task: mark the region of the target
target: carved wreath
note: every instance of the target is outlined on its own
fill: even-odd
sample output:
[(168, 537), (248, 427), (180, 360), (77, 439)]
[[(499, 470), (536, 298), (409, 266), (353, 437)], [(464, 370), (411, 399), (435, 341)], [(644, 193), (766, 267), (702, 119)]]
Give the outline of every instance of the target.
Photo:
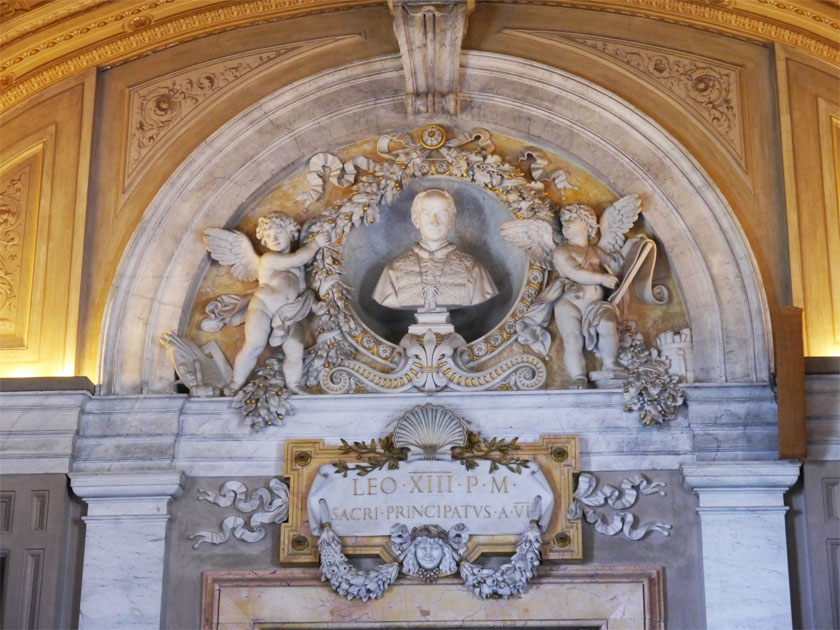
[[(340, 186), (351, 186), (348, 197), (311, 221), (304, 229), (310, 239), (319, 232), (331, 236), (331, 244), (319, 251), (313, 263), (313, 283), (320, 299), (314, 309), (317, 334), (316, 343), (308, 350), (305, 360), (305, 379), (308, 386), (316, 385), (320, 372), (355, 356), (356, 349), (378, 362), (392, 365), (399, 348), (373, 335), (354, 315), (350, 303), (350, 288), (343, 283), (344, 269), (340, 244), (352, 230), (377, 222), (381, 205), (392, 203), (414, 178), (435, 175), (452, 176), (481, 185), (497, 195), (518, 218), (548, 218), (552, 215), (542, 179), (549, 179), (551, 175), (532, 149), (517, 157), (536, 161), (531, 170), (532, 180), (518, 167), (505, 161), (496, 154), (489, 132), (480, 128), (448, 139), (441, 127), (433, 125), (423, 129), (419, 142), (407, 133), (384, 136), (378, 140), (377, 153), (384, 161), (356, 158), (343, 164), (335, 157), (328, 154), (317, 154), (309, 164), (314, 176), (312, 201), (323, 194), (323, 184), (326, 178)], [(547, 270), (532, 262), (526, 284), (517, 304), (499, 327), (468, 345), (468, 359), (477, 362), (492, 356), (516, 337), (516, 323), (537, 296), (545, 281)], [(475, 146), (474, 150), (464, 149), (468, 145)]]
[(487, 568), (463, 560), (469, 535), (464, 524), (457, 524), (447, 531), (436, 525), (426, 525), (409, 530), (405, 525), (397, 523), (391, 528), (391, 549), (399, 561), (380, 565), (368, 570), (361, 570), (352, 566), (342, 551), (341, 541), (328, 522), (329, 508), (322, 498), (320, 504), (323, 516), (322, 532), (319, 538), (320, 568), (323, 581), (328, 581), (335, 592), (349, 600), (358, 599), (364, 600), (381, 598), (385, 591), (393, 585), (400, 573), (421, 578), (428, 582), (434, 582), (440, 577), (458, 572), (465, 585), (473, 594), (482, 598), (506, 598), (523, 593), (541, 561), (541, 531), (538, 523), (541, 515), (541, 502), (538, 496), (530, 507), (530, 523), (522, 534), (510, 561), (495, 569)]

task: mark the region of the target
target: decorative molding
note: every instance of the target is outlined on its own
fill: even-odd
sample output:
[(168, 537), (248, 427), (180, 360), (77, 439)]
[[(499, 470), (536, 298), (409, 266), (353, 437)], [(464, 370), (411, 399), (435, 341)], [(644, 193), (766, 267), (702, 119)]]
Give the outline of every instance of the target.
[(409, 114), (458, 114), (459, 71), (461, 44), (467, 28), (467, 18), (476, 0), (440, 0), (425, 2), (414, 0), (388, 0), (394, 16), (394, 31), (399, 44), (406, 80), (406, 107)]
[[(585, 518), (586, 522), (594, 524), (596, 532), (609, 536), (613, 536), (621, 532), (625, 538), (635, 541), (640, 540), (651, 530), (657, 531), (666, 537), (670, 535), (671, 525), (658, 521), (644, 523), (634, 529), (635, 515), (626, 510), (635, 505), (640, 493), (644, 495), (658, 494), (664, 497), (666, 493), (661, 489), (667, 485), (663, 482), (650, 482), (643, 474), (638, 473), (622, 480), (619, 489), (606, 483), (597, 489), (598, 481), (594, 474), (583, 472), (579, 476), (572, 503), (568, 511), (568, 519), (575, 520)], [(608, 505), (618, 511), (609, 515), (593, 508)]]
[[(418, 577), (429, 583), (437, 582), (439, 576), (447, 576), (458, 572), (468, 590), (482, 599), (508, 598), (512, 595), (523, 595), (529, 580), (534, 578), (541, 559), (542, 538), (539, 524), (540, 502), (539, 497), (533, 503), (529, 512), (530, 523), (521, 535), (509, 562), (494, 569), (463, 561), (469, 534), (463, 523), (458, 523), (447, 531), (436, 525), (425, 525), (412, 528), (411, 533), (405, 525), (397, 523), (392, 526), (390, 547), (398, 562), (383, 563), (367, 571), (356, 569), (342, 552), (342, 543), (327, 520), (329, 512), (325, 501), (321, 499), (321, 506), (325, 513), (323, 528), (318, 541), (322, 579), (329, 582), (332, 589), (349, 600), (360, 599), (365, 602), (372, 598), (379, 599), (395, 582), (400, 572), (410, 576)], [(437, 551), (428, 553), (429, 546)]]
[[(0, 111), (4, 111), (40, 89), (90, 67), (109, 66), (132, 59), (144, 54), (220, 32), (266, 22), (333, 10), (343, 6), (342, 0), (255, 0), (220, 6), (209, 6), (203, 11), (193, 12), (188, 7), (185, 15), (177, 14), (181, 7), (162, 7), (175, 0), (157, 0), (131, 9), (123, 8), (120, 12), (44, 41), (14, 56), (0, 58), (0, 88), (10, 88), (0, 94)], [(47, 48), (54, 50), (39, 65), (47, 67), (15, 72), (15, 66)], [(60, 56), (60, 51), (66, 46), (82, 46), (77, 40), (94, 38), (92, 44)], [(379, 4), (379, 0), (356, 0), (359, 6)], [(123, 24), (125, 20), (124, 34), (104, 27)], [(97, 37), (106, 43), (97, 46)]]
[(18, 317), (20, 289), (23, 262), (22, 256), (25, 227), (25, 217), (26, 199), (30, 184), (32, 163), (28, 163), (19, 169), (0, 180), (0, 335), (14, 334)]
[[(406, 617), (425, 620), (426, 624), (441, 628), (464, 626), (463, 620), (480, 620), (487, 627), (503, 627), (512, 623), (534, 627), (545, 626), (545, 619), (556, 619), (555, 626), (580, 624), (579, 619), (597, 619), (610, 627), (629, 627), (653, 630), (664, 628), (663, 569), (658, 567), (618, 565), (606, 566), (591, 565), (548, 564), (541, 567), (539, 582), (532, 584), (532, 595), (520, 605), (511, 601), (452, 596), (451, 592), (462, 581), (457, 577), (442, 577), (437, 582), (397, 581), (389, 597), (368, 601), (363, 626), (369, 630), (379, 630), (404, 624)], [(317, 627), (336, 622), (359, 626), (359, 605), (339, 599), (323, 588), (320, 571), (317, 567), (296, 568), (274, 567), (270, 570), (204, 571), (202, 575), (202, 628), (206, 630), (235, 626), (250, 627), (259, 623), (276, 626), (295, 624), (305, 627)], [(304, 608), (289, 606), (289, 601), (314, 601), (312, 606)], [(558, 602), (575, 602), (570, 606), (558, 606)], [(453, 604), (442, 607), (443, 598)]]
[[(127, 131), (124, 182), (124, 189), (128, 188), (139, 172), (145, 169), (149, 163), (148, 156), (180, 127), (190, 120), (192, 114), (210, 98), (222, 93), (258, 68), (282, 56), (298, 52), (312, 42), (298, 42), (289, 45), (231, 56), (190, 67), (133, 87), (128, 90), (129, 118), (126, 127)], [(312, 40), (319, 43), (339, 41), (345, 37)]]
[(7, 22), (15, 17), (30, 11), (38, 5), (44, 2), (46, 0), (0, 0), (0, 18)]
[(38, 319), (41, 315), (38, 305), (37, 294), (42, 281), (36, 268), (37, 244), (48, 236), (41, 220), (40, 204), (45, 147), (51, 135), (51, 131), (41, 137), (40, 141), (15, 155), (5, 164), (0, 179), (0, 346), (5, 350), (28, 351), (33, 333), (37, 339)]
[[(5, 51), (0, 64), (0, 87), (12, 87), (0, 97), (0, 107), (7, 109), (40, 89), (89, 67), (113, 65), (149, 52), (218, 32), (266, 22), (335, 10), (380, 5), (382, 0), (253, 0), (230, 4), (209, 0), (197, 12), (193, 3), (171, 4), (172, 0), (152, 2), (124, 0), (118, 4), (89, 1), (87, 9), (92, 18), (86, 25), (68, 30), (60, 28), (60, 22), (73, 13), (58, 11), (43, 17), (41, 11), (35, 24), (21, 23), (0, 42)], [(709, 2), (690, 0), (542, 0), (541, 4), (644, 17), (764, 42), (777, 42), (803, 50), (835, 64), (840, 63), (840, 47), (836, 42), (837, 22), (808, 9), (807, 2), (766, 0), (750, 4)], [(533, 4), (532, 0), (494, 0), (507, 3)], [(107, 12), (117, 5), (120, 11)]]
[(707, 129), (729, 149), (742, 167), (746, 169), (745, 140), (743, 98), (741, 94), (742, 68), (715, 60), (670, 49), (613, 38), (588, 36), (560, 31), (506, 29), (506, 33), (542, 40), (583, 46), (603, 56), (619, 62), (636, 75), (662, 89), (670, 96), (686, 107), (698, 117)]
[(198, 490), (198, 500), (208, 501), (224, 508), (235, 504), (236, 511), (253, 515), (248, 519), (249, 531), (244, 518), (237, 516), (230, 516), (221, 521), (221, 532), (201, 531), (189, 535), (190, 539), (198, 539), (192, 549), (198, 548), (201, 543), (205, 542), (215, 545), (223, 544), (230, 539), (231, 534), (236, 538), (247, 543), (257, 542), (265, 538), (266, 530), (260, 525), (271, 524), (279, 524), (287, 520), (289, 511), (289, 487), (278, 479), (269, 480), (269, 489), (259, 488), (249, 495), (247, 487), (241, 481), (233, 480), (225, 482), (218, 494), (202, 488)]

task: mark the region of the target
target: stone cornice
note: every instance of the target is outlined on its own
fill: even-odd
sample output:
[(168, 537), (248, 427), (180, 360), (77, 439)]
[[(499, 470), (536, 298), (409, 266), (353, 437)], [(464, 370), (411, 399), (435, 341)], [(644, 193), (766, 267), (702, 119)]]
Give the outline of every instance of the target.
[[(111, 65), (176, 44), (219, 32), (302, 15), (385, 4), (384, 0), (161, 0), (122, 0), (118, 3), (95, 0), (58, 0), (15, 15), (0, 32), (0, 110), (6, 110), (47, 86), (90, 67)], [(534, 4), (603, 11), (650, 18), (758, 41), (782, 43), (840, 65), (840, 24), (832, 4), (800, 0), (604, 0), (481, 0), (487, 2)]]

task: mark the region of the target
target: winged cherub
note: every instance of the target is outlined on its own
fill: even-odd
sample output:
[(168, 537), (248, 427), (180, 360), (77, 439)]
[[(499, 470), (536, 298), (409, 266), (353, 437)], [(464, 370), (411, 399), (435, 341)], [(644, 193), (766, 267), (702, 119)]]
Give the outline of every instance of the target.
[[(540, 219), (527, 219), (504, 222), (500, 229), (503, 236), (516, 246), (528, 250), (532, 259), (549, 269), (557, 269), (559, 277), (548, 285), (518, 324), (519, 339), (537, 351), (547, 355), (551, 337), (545, 329), (553, 309), (556, 324), (563, 341), (565, 366), (575, 389), (585, 388), (588, 384), (585, 368), (584, 348), (598, 353), (602, 361), (602, 372), (618, 376), (622, 369), (617, 362), (619, 342), (618, 323), (620, 316), (618, 305), (629, 285), (644, 267), (649, 287), (655, 255), (654, 243), (642, 235), (625, 241), (625, 234), (634, 224), (640, 213), (640, 201), (636, 195), (627, 195), (606, 208), (599, 222), (593, 209), (582, 203), (564, 205), (559, 212), (561, 235), (556, 234), (554, 223)], [(637, 287), (636, 292), (644, 302), (660, 304), (666, 300), (654, 297), (650, 290)], [(664, 288), (658, 287), (653, 293), (664, 294)]]
[(299, 393), (303, 367), (303, 336), (299, 324), (309, 313), (314, 302), (314, 293), (305, 286), (304, 265), (312, 259), (318, 250), (329, 242), (329, 235), (318, 233), (294, 253), (290, 252), (292, 241), (298, 237), (300, 228), (296, 221), (283, 212), (274, 212), (259, 218), (256, 236), (269, 251), (260, 256), (247, 236), (239, 231), (208, 227), (205, 231), (205, 243), (213, 259), (224, 265), (231, 266), (231, 271), (236, 278), (245, 281), (259, 280), (259, 285), (249, 300), (245, 320), (245, 342), (235, 358), (232, 377), (225, 389), (225, 394), (231, 395), (242, 387), (267, 344), (282, 347), (284, 354), (283, 371), (288, 391)]

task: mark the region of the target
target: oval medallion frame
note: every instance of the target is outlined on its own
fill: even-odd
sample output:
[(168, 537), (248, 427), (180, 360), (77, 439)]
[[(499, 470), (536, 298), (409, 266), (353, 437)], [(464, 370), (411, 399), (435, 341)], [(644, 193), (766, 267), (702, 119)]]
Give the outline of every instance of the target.
[[(427, 176), (445, 176), (456, 177), (483, 187), (497, 196), (517, 219), (555, 220), (543, 182), (528, 179), (522, 170), (497, 155), (489, 132), (483, 129), (459, 132), (449, 139), (441, 125), (431, 125), (419, 131), (419, 139), (409, 133), (382, 136), (377, 143), (377, 153), (384, 161), (364, 160), (356, 161), (356, 180), (345, 199), (309, 222), (304, 228), (305, 237), (312, 238), (319, 232), (330, 235), (331, 244), (319, 251), (313, 262), (313, 282), (320, 300), (315, 309), (317, 337), (315, 345), (309, 349), (306, 358), (308, 374), (312, 375), (360, 352), (375, 361), (393, 368), (393, 360), (400, 352), (399, 346), (384, 339), (369, 328), (354, 310), (349, 293), (351, 289), (343, 283), (344, 270), (342, 241), (354, 230), (380, 221), (380, 207), (392, 203), (414, 179)], [(497, 354), (515, 339), (517, 322), (527, 311), (545, 285), (548, 270), (529, 260), (527, 273), (518, 296), (504, 318), (489, 331), (466, 345), (464, 356), (470, 364), (477, 364)], [(427, 140), (433, 131), (435, 141), (432, 145)]]

